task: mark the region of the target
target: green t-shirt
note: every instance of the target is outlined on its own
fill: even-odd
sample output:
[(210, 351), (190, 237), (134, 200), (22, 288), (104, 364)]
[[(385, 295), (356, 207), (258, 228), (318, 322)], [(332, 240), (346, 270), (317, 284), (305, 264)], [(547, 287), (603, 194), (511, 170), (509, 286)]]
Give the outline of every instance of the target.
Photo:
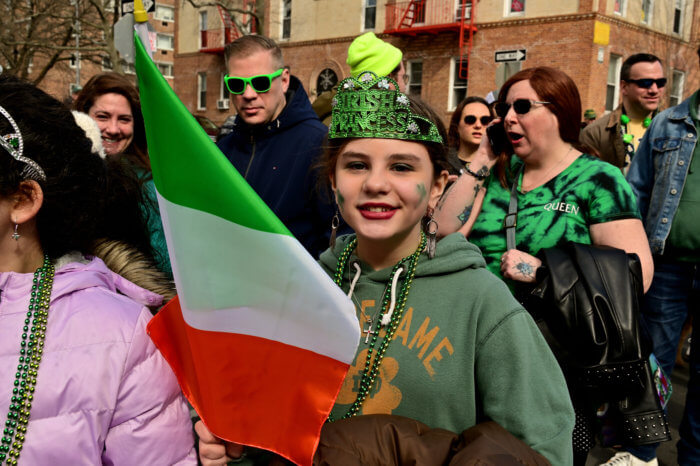
[[(521, 193), (522, 173), (518, 180), (518, 207), (516, 233), (516, 243), (518, 249), (534, 255), (543, 248), (555, 247), (568, 242), (591, 244), (589, 225), (629, 218), (640, 218), (634, 195), (629, 185), (618, 168), (591, 155), (582, 154), (561, 173), (546, 183), (526, 193)], [(480, 248), (486, 261), (488, 269), (500, 277), (500, 258), (506, 250), (506, 231), (502, 223), (507, 213), (510, 197), (510, 187), (504, 188), (493, 174), (487, 181), (487, 191), (482, 209), (469, 236), (469, 240)], [(523, 161), (514, 156), (511, 165), (511, 173), (518, 173)]]

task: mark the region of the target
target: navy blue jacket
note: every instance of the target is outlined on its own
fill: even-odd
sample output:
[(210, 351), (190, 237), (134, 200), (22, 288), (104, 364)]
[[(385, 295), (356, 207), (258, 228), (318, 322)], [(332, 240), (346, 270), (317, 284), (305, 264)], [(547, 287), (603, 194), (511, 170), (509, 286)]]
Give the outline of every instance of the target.
[(330, 197), (317, 190), (317, 177), (313, 167), (318, 161), (327, 132), (327, 127), (322, 124), (311, 107), (308, 96), (299, 80), (292, 75), (286, 97), (287, 104), (276, 120), (262, 125), (249, 126), (237, 115), (234, 124), (234, 131), (221, 139), (217, 144), (220, 149), (249, 184), (315, 259), (327, 248), (332, 219), (335, 209)]

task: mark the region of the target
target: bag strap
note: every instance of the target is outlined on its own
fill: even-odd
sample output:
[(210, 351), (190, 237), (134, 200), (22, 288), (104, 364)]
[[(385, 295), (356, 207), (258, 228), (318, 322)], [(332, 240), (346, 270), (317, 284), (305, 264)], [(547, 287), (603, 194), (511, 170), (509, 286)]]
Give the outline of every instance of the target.
[(518, 203), (517, 190), (519, 178), (524, 168), (524, 164), (522, 164), (515, 175), (510, 192), (510, 200), (507, 214), (503, 220), (503, 224), (506, 230), (507, 250), (516, 249), (517, 247), (516, 242), (515, 229), (517, 225), (517, 217)]

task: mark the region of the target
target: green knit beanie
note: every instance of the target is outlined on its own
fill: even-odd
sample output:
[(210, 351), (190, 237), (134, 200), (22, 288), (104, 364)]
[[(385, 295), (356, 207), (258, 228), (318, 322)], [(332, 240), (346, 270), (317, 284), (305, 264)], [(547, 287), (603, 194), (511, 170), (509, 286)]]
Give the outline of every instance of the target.
[(348, 50), (347, 64), (351, 67), (351, 77), (357, 77), (362, 71), (371, 71), (380, 76), (384, 76), (388, 75), (400, 64), (402, 57), (402, 52), (396, 47), (376, 37), (373, 32), (368, 32), (357, 37), (351, 44)]

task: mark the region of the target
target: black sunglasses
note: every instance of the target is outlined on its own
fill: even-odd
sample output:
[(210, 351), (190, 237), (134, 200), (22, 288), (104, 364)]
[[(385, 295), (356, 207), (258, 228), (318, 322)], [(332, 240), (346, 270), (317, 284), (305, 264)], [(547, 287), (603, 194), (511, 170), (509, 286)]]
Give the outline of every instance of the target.
[[(466, 115), (464, 118), (464, 123), (468, 125), (472, 125), (476, 123), (477, 119), (477, 117), (473, 115)], [(484, 126), (491, 122), (493, 118), (490, 116), (481, 116), (479, 119), (480, 123)]]
[(667, 82), (667, 78), (652, 79), (650, 78), (646, 78), (642, 79), (628, 79), (624, 81), (632, 83), (641, 88), (648, 89), (655, 83), (659, 89), (664, 88)]
[(522, 115), (528, 113), (532, 109), (533, 105), (540, 105), (551, 104), (550, 102), (538, 101), (531, 100), (527, 99), (517, 99), (511, 104), (503, 102), (497, 102), (494, 107), (497, 115), (501, 118), (505, 118), (505, 117), (512, 106), (516, 114)]

